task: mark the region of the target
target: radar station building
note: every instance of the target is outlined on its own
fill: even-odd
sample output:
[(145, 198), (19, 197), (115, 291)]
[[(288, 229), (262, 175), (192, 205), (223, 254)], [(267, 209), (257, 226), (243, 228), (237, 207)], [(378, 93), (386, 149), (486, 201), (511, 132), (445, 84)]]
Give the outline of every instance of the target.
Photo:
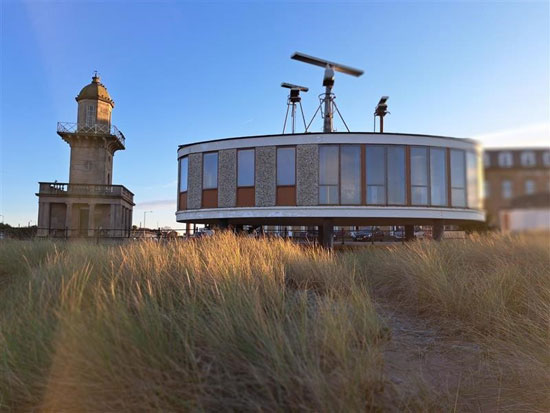
[(116, 151), (125, 149), (125, 136), (111, 122), (111, 112), (115, 105), (96, 72), (91, 82), (82, 89), (76, 98), (78, 104), (77, 123), (58, 122), (57, 133), (71, 147), (70, 160), (69, 182), (40, 182), (37, 195), (39, 199), (38, 228), (37, 237), (62, 237), (66, 238), (85, 237), (103, 237), (112, 238), (129, 236), (132, 222), (133, 193), (123, 186), (112, 184), (114, 155)]
[[(458, 225), (486, 220), (482, 205), (483, 166), (481, 145), (472, 140), (441, 136), (394, 133), (350, 132), (336, 105), (332, 91), (335, 71), (359, 77), (363, 71), (296, 52), (292, 59), (325, 68), (323, 82), (325, 93), (321, 95), (318, 111), (323, 119), (323, 132), (311, 133), (304, 119), (305, 133), (295, 133), (296, 106), (299, 102), (298, 91), (306, 92), (308, 88), (284, 83), (280, 86), (292, 89), (287, 101), (292, 115), (292, 133), (231, 138), (184, 144), (178, 148), (179, 186), (176, 220), (183, 223), (198, 223), (222, 227), (247, 225), (258, 226), (304, 226), (317, 228), (320, 244), (332, 247), (334, 226), (405, 226), (405, 231), (412, 235), (415, 225), (432, 225), (435, 239), (440, 239), (445, 225)], [(382, 132), (388, 97), (383, 96), (373, 114), (380, 117), (380, 128)], [(339, 115), (348, 132), (334, 132), (333, 117)]]

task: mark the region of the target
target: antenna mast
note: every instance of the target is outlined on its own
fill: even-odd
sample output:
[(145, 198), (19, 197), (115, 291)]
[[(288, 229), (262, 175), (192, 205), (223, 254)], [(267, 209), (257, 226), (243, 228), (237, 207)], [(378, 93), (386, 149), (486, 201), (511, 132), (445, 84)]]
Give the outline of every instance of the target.
[(304, 114), (301, 102), (300, 92), (307, 92), (309, 89), (306, 87), (295, 85), (288, 83), (282, 83), (281, 86), (282, 87), (290, 89), (290, 93), (287, 100), (287, 109), (284, 122), (283, 129), (283, 135), (285, 132), (289, 111), (291, 108), (291, 126), (292, 134), (296, 133), (295, 132), (296, 116), (296, 105), (298, 104), (300, 107), (305, 130), (307, 133), (307, 128)]
[(334, 72), (336, 71), (358, 77), (365, 73), (361, 70), (346, 66), (333, 62), (296, 52), (291, 57), (292, 59), (300, 61), (325, 68), (323, 81), (323, 85), (325, 88), (325, 93), (320, 96), (320, 105), (310, 122), (310, 125), (319, 110), (324, 106), (323, 121), (323, 132), (328, 133), (333, 132), (333, 113), (335, 109), (349, 132), (349, 129), (335, 103), (335, 95), (331, 92), (334, 85)]

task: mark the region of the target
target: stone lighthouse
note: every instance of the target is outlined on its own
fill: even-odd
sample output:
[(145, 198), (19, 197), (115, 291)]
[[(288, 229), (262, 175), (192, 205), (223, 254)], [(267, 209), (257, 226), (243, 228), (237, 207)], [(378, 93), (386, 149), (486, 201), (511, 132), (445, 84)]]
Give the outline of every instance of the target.
[(129, 236), (132, 222), (133, 193), (121, 185), (112, 185), (113, 169), (113, 159), (116, 151), (125, 149), (125, 137), (111, 122), (111, 115), (114, 104), (106, 88), (100, 81), (99, 76), (95, 72), (91, 83), (82, 88), (76, 99), (78, 106), (76, 123), (58, 122), (57, 133), (71, 147), (69, 178), (69, 183), (51, 182), (39, 182), (39, 191), (38, 236), (71, 238), (80, 237), (99, 237), (116, 238)]

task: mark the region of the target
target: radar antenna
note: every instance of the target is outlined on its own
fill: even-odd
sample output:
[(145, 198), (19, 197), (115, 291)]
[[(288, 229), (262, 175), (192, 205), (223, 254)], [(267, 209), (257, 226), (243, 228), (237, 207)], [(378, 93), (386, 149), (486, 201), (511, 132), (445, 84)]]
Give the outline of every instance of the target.
[(296, 105), (299, 104), (301, 112), (305, 130), (307, 133), (307, 128), (304, 114), (301, 102), (300, 92), (307, 92), (309, 89), (306, 87), (295, 85), (288, 83), (284, 82), (281, 83), (281, 87), (290, 89), (290, 93), (287, 100), (287, 109), (284, 122), (283, 129), (283, 135), (285, 132), (289, 111), (291, 111), (291, 133), (295, 134), (296, 116)]
[(334, 85), (334, 72), (336, 71), (358, 77), (365, 73), (358, 69), (310, 56), (302, 53), (296, 52), (290, 58), (300, 61), (325, 68), (323, 83), (325, 90), (324, 94), (319, 95), (320, 103), (318, 108), (306, 129), (306, 133), (319, 110), (323, 118), (323, 132), (328, 133), (333, 132), (333, 115), (335, 109), (348, 131), (349, 129), (342, 116), (335, 102), (335, 95), (331, 92)]
[(388, 106), (386, 102), (390, 98), (387, 96), (382, 96), (379, 102), (375, 108), (374, 115), (374, 132), (376, 132), (376, 125), (375, 118), (378, 116), (380, 120), (380, 128), (379, 132), (382, 133), (384, 132), (384, 118), (386, 114), (391, 113), (387, 110)]

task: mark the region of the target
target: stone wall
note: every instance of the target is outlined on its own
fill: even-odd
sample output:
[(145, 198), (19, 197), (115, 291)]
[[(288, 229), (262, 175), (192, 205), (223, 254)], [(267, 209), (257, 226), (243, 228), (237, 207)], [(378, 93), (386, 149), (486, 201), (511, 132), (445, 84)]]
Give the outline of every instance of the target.
[(187, 203), (187, 209), (197, 209), (201, 208), (202, 196), (202, 153), (194, 153), (189, 155), (188, 180)]
[(318, 145), (310, 144), (305, 145), (298, 145), (296, 158), (297, 162), (296, 170), (297, 170), (296, 178), (297, 204), (299, 206), (307, 206), (318, 205), (318, 174), (319, 158)]
[(267, 146), (265, 147), (257, 147), (255, 153), (256, 153), (255, 158), (255, 198), (256, 206), (261, 207), (274, 206), (276, 203), (276, 146)]
[(219, 171), (218, 194), (218, 207), (222, 208), (227, 207), (236, 207), (236, 159), (237, 153), (236, 149), (230, 149), (228, 150), (223, 150), (219, 151)]

